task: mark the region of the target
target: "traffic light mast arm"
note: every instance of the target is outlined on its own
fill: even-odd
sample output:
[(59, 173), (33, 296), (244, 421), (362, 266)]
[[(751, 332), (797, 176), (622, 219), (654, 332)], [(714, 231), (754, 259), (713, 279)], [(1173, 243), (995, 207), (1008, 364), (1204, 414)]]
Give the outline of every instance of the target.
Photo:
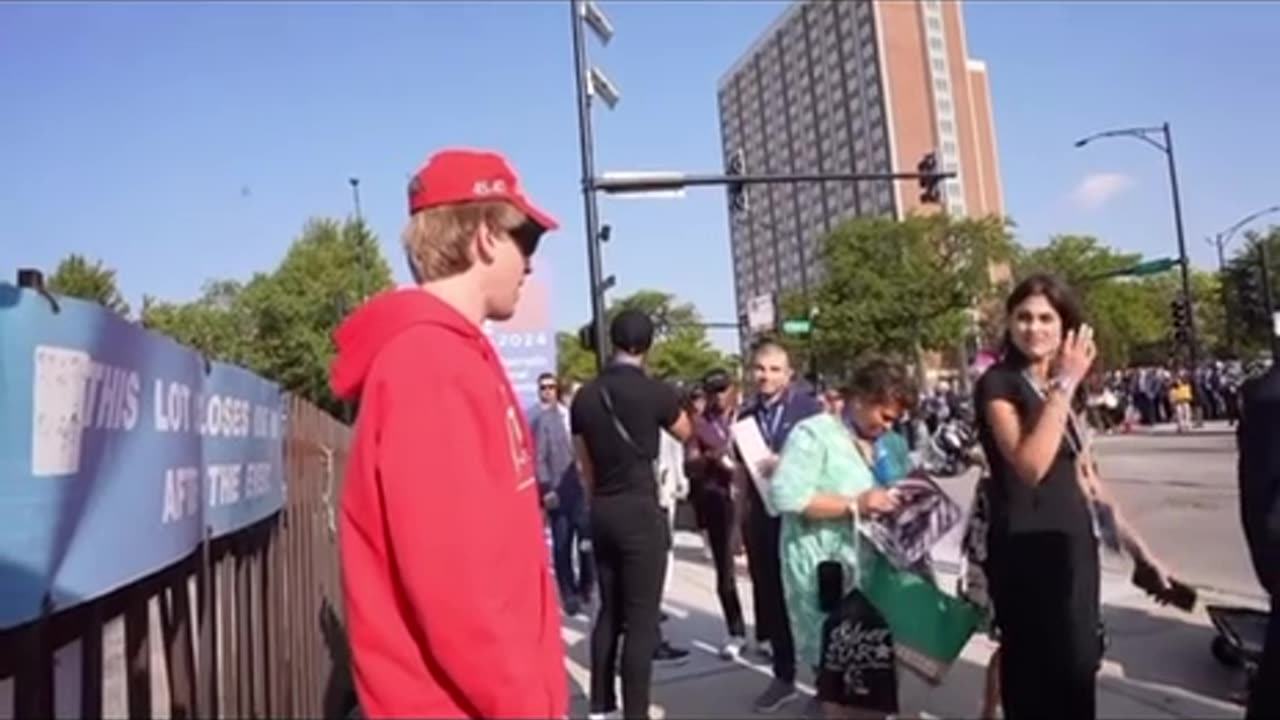
[(1137, 276), (1144, 276), (1162, 273), (1180, 265), (1179, 261), (1174, 258), (1160, 258), (1155, 260), (1145, 261), (1137, 264), (1087, 277), (1084, 282), (1092, 282), (1116, 277)]
[(599, 177), (592, 180), (592, 189), (608, 193), (647, 192), (665, 190), (676, 190), (687, 187), (701, 186), (778, 184), (854, 181), (897, 180), (942, 180), (955, 178), (956, 172), (939, 172), (933, 173), (903, 172), (865, 173), (850, 172), (846, 173), (759, 174), (706, 174), (656, 173), (652, 176), (635, 178), (621, 178)]

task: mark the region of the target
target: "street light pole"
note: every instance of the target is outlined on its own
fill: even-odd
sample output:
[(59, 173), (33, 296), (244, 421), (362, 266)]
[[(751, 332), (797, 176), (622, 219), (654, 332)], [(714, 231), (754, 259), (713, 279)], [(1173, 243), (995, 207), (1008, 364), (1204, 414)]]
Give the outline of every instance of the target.
[(354, 215), (356, 220), (356, 240), (359, 245), (360, 267), (356, 288), (359, 302), (364, 300), (367, 296), (367, 282), (372, 269), (368, 251), (365, 241), (364, 232), (364, 225), (361, 207), (359, 189), (359, 177), (349, 177), (348, 181), (352, 191)]
[(1187, 252), (1174, 150), (1169, 122), (1165, 121), (1162, 126), (1169, 175), (1180, 265), (1182, 291), (1187, 304), (1188, 354), (1189, 366), (1193, 370), (1199, 367), (1198, 358), (1198, 338), (1193, 300), (1191, 291), (1189, 258)]
[(1272, 324), (1268, 329), (1269, 345), (1271, 349), (1273, 365), (1280, 366), (1280, 328), (1277, 321), (1270, 280), (1267, 239), (1263, 238), (1256, 242), (1259, 268), (1261, 275), (1260, 285), (1263, 296), (1263, 306), (1267, 321)]
[[(1178, 250), (1178, 257), (1181, 267), (1182, 294), (1188, 307), (1187, 326), (1188, 361), (1191, 368), (1198, 367), (1198, 344), (1193, 299), (1191, 293), (1190, 268), (1185, 239), (1180, 196), (1170, 124), (1165, 121), (1160, 127), (1140, 127), (1119, 129), (1100, 132), (1076, 141), (1075, 146), (1079, 148), (1097, 139), (1113, 137), (1133, 137), (1153, 146), (1165, 154), (1167, 161)], [(1151, 136), (1159, 134), (1163, 138), (1163, 142)]]
[(602, 253), (598, 204), (594, 182), (593, 130), (591, 112), (591, 97), (588, 87), (590, 69), (585, 36), (586, 0), (570, 0), (573, 51), (581, 165), (581, 190), (583, 197), (586, 231), (589, 285), (597, 369), (602, 371), (608, 360), (608, 340), (603, 292)]
[[(1217, 253), (1219, 276), (1224, 297), (1223, 301), (1224, 309), (1226, 306), (1226, 285), (1225, 281), (1226, 265), (1225, 250), (1238, 231), (1255, 220), (1269, 214), (1280, 212), (1280, 203), (1254, 212), (1241, 219), (1228, 228), (1216, 234), (1209, 242), (1214, 245)], [(1236, 350), (1234, 320), (1229, 312), (1225, 317), (1226, 322), (1227, 340), (1228, 346), (1234, 354)]]

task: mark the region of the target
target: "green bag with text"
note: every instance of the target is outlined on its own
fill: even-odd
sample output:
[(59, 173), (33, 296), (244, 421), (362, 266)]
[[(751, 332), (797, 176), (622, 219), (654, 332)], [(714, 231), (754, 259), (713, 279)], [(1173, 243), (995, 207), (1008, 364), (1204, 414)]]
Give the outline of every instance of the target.
[(885, 618), (894, 638), (896, 656), (901, 663), (931, 684), (939, 684), (980, 624), (982, 614), (975, 606), (964, 600), (944, 592), (932, 580), (914, 572), (897, 569), (877, 552), (868, 552), (863, 557), (868, 561), (860, 573), (860, 586), (863, 593)]

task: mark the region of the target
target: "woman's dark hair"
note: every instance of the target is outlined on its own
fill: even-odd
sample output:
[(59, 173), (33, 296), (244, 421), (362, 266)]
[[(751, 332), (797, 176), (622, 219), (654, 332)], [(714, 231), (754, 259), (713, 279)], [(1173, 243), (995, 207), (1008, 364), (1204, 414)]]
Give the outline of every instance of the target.
[[(1083, 324), (1083, 312), (1076, 294), (1064, 281), (1053, 275), (1042, 273), (1036, 273), (1025, 278), (1016, 285), (1006, 300), (1005, 307), (1006, 318), (1011, 318), (1016, 308), (1029, 298), (1038, 295), (1044, 297), (1059, 315), (1061, 321), (1063, 336), (1068, 332), (1078, 329)], [(1015, 344), (1007, 327), (1002, 340), (1002, 353), (1004, 361), (1019, 367), (1027, 364), (1028, 359)]]
[(712, 370), (705, 374), (701, 381), (701, 385), (705, 392), (709, 394), (716, 394), (724, 391), (730, 388), (733, 384), (733, 379), (729, 372), (723, 369), (718, 368)]
[(915, 408), (917, 401), (917, 390), (915, 382), (905, 366), (900, 363), (881, 357), (871, 357), (859, 364), (848, 383), (841, 391), (847, 401), (858, 400), (878, 404), (892, 402), (899, 403), (903, 409)]

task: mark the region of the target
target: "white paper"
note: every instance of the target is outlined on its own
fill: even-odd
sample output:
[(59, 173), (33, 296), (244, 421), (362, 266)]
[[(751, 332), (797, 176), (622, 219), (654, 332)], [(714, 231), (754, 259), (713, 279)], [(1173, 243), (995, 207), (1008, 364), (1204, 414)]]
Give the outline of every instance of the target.
[(765, 510), (771, 516), (777, 517), (778, 513), (771, 502), (769, 490), (771, 480), (762, 469), (762, 464), (772, 459), (774, 454), (766, 442), (754, 418), (746, 418), (735, 423), (731, 428), (731, 437), (741, 456), (751, 479), (764, 503)]
[(87, 410), (85, 404), (86, 383), (92, 371), (91, 357), (83, 351), (42, 345), (34, 348), (33, 418), (31, 474), (38, 477), (75, 474), (79, 472), (82, 428), (92, 420), (81, 416)]

